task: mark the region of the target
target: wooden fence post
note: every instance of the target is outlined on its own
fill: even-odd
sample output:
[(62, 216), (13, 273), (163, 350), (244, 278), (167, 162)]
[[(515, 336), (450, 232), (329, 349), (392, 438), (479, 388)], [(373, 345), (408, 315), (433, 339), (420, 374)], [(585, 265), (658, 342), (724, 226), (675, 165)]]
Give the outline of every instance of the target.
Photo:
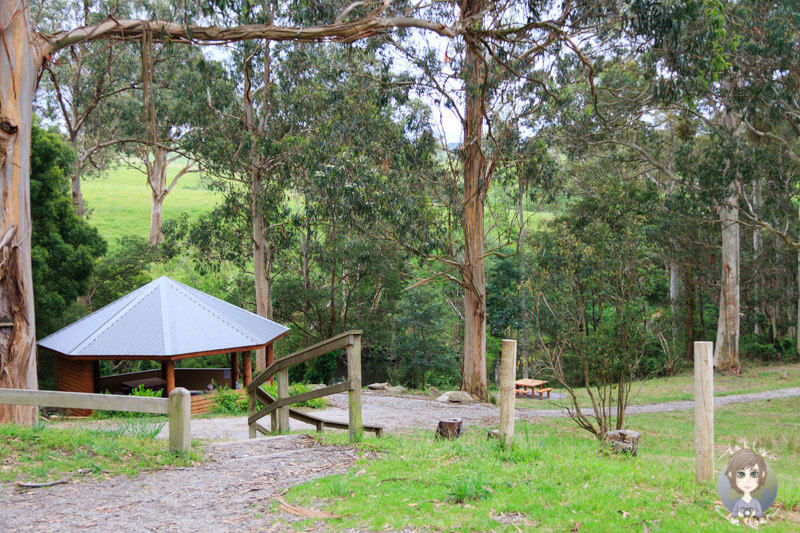
[[(289, 375), (288, 368), (285, 369), (279, 370), (277, 374), (278, 378), (278, 399), (289, 398)], [(285, 406), (277, 409), (277, 428), (279, 433), (289, 432), (289, 407)]]
[(514, 433), (515, 413), (515, 385), (517, 350), (517, 340), (502, 339), (500, 385), (500, 423), (499, 430), (501, 443), (505, 446), (510, 446), (513, 440)]
[(183, 453), (189, 451), (191, 444), (191, 396), (189, 391), (182, 387), (176, 387), (169, 394), (169, 448), (170, 452)]
[[(248, 418), (256, 414), (257, 412), (256, 391), (247, 390), (248, 402)], [(256, 438), (256, 422), (248, 423), (248, 431), (249, 439)], [(249, 359), (250, 356), (249, 351), (246, 356)], [(274, 430), (274, 424), (273, 426), (273, 432)]]
[(714, 426), (713, 383), (713, 342), (694, 342), (694, 388), (695, 410), (695, 467), (696, 481), (700, 483), (713, 479), (714, 461)]
[(351, 387), (348, 393), (349, 421), (349, 439), (351, 443), (361, 441), (363, 436), (362, 410), (361, 395), (361, 338), (360, 334), (352, 334), (352, 343), (346, 347), (348, 371), (348, 378)]

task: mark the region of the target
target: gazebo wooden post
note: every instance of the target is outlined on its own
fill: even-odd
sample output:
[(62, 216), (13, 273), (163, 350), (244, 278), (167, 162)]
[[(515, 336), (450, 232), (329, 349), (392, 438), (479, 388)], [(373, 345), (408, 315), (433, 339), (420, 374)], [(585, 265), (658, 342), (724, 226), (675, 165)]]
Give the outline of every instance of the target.
[(166, 371), (166, 392), (167, 397), (171, 391), (175, 388), (175, 364), (173, 360), (168, 360), (164, 362), (164, 367)]
[(231, 382), (231, 389), (236, 389), (239, 376), (239, 367), (238, 352), (230, 352)]
[(252, 380), (252, 367), (251, 352), (249, 351), (242, 352), (243, 366), (243, 386), (246, 388)]
[[(274, 354), (273, 343), (269, 343), (266, 347), (266, 366), (267, 368), (273, 363), (274, 359)], [(273, 378), (270, 378), (268, 383), (273, 384)]]

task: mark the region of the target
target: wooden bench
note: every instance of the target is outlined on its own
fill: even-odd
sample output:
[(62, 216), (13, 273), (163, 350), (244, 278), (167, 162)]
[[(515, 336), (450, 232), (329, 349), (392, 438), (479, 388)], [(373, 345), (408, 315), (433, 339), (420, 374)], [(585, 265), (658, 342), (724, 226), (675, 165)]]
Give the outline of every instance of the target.
[(534, 393), (538, 394), (540, 396), (540, 400), (544, 398), (544, 394), (546, 393), (548, 398), (550, 397), (550, 392), (554, 389), (550, 388), (542, 388), (538, 389), (534, 389)]
[[(515, 389), (515, 393), (517, 394), (521, 394), (524, 397), (529, 390), (525, 389)], [(531, 392), (531, 398), (533, 398), (533, 394)]]

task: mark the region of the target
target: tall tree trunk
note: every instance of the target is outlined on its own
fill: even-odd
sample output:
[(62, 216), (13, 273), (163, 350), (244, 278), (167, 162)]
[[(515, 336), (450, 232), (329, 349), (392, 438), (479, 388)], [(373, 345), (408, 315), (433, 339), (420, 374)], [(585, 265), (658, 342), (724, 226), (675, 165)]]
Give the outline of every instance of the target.
[(519, 282), (518, 287), (518, 295), (520, 303), (520, 314), (519, 318), (520, 322), (519, 333), (519, 352), (523, 367), (522, 374), (523, 379), (528, 379), (530, 374), (530, 369), (531, 357), (528, 346), (527, 329), (524, 325), (527, 317), (527, 303), (526, 292), (523, 273), (525, 264), (524, 249), (526, 233), (524, 213), (524, 196), (525, 190), (521, 181), (518, 202), (519, 232), (517, 249), (518, 261)]
[[(80, 157), (77, 157), (76, 160), (74, 172), (71, 177), (71, 193), (73, 205), (76, 213), (82, 220), (84, 217), (84, 210), (81, 187), (81, 176), (83, 163)], [(76, 156), (78, 153), (78, 147), (77, 132), (70, 132), (71, 136), (71, 143)]]
[[(266, 246), (264, 218), (260, 208), (260, 197), (262, 193), (262, 188), (263, 173), (257, 161), (251, 161), (252, 214), (253, 234), (253, 248), (254, 276), (256, 299), (256, 313), (260, 316), (272, 319), (269, 315), (271, 304), (268, 300), (269, 291), (267, 286), (265, 252)], [(266, 352), (263, 348), (256, 352), (256, 371), (262, 371), (267, 367)], [(253, 157), (257, 159), (257, 154)]]
[(148, 167), (148, 174), (147, 178), (151, 191), (151, 208), (149, 242), (153, 245), (160, 245), (163, 241), (163, 235), (161, 231), (162, 223), (163, 201), (167, 194), (167, 151), (153, 144), (152, 149), (153, 162)]
[[(3, 37), (0, 41), (0, 319), (11, 321), (11, 326), (0, 325), (0, 388), (37, 389), (33, 292), (31, 255), (31, 221), (29, 183), (32, 110), (32, 104), (39, 64), (37, 59), (42, 57), (38, 42), (29, 30), (30, 24), (27, 2), (0, 2), (0, 25)], [(30, 425), (36, 421), (37, 408), (25, 406), (0, 405), (0, 423), (16, 423)]]
[(678, 322), (679, 306), (680, 286), (679, 265), (675, 259), (669, 259), (669, 266), (670, 279), (669, 286), (669, 294), (671, 314), (671, 339), (674, 350), (678, 346), (679, 329)]
[[(463, 274), (465, 285), (465, 334), (461, 389), (483, 400), (487, 400), (486, 357), (486, 317), (484, 239), (484, 202), (486, 191), (486, 160), (482, 147), (484, 108), (484, 89), (483, 84), (485, 68), (475, 39), (468, 32), (465, 36), (466, 45), (464, 69), (465, 99), (465, 110), (463, 123), (464, 135), (464, 210), (463, 214), (464, 246), (464, 261)], [(461, 19), (467, 19), (482, 12), (485, 4), (484, 0), (462, 0)]]
[(686, 259), (684, 269), (684, 282), (686, 301), (686, 322), (687, 358), (692, 361), (693, 355), (694, 329), (694, 307), (695, 303), (694, 284), (692, 277), (691, 266), (690, 260)]
[[(763, 314), (764, 308), (762, 298), (762, 292), (760, 268), (760, 254), (762, 246), (761, 232), (758, 226), (754, 226), (753, 231), (753, 262), (754, 266), (753, 283), (753, 295), (755, 303), (754, 311), (756, 316), (754, 322), (754, 335), (761, 335), (761, 326), (759, 320), (759, 315)], [(759, 212), (761, 204), (761, 188), (759, 180), (757, 178), (753, 184), (753, 208), (755, 212)]]
[[(267, 119), (268, 109), (268, 88), (271, 81), (271, 57), (268, 43), (266, 43), (262, 74), (264, 88), (262, 92), (263, 106), (260, 119), (256, 119), (256, 110), (251, 81), (252, 57), (248, 59), (244, 67), (244, 89), (243, 93), (245, 117), (245, 123), (252, 139), (250, 154), (251, 192), (251, 210), (253, 230), (253, 246), (254, 280), (256, 299), (256, 313), (260, 316), (270, 319), (274, 318), (267, 269), (271, 268), (272, 260), (267, 261), (268, 245), (264, 217), (262, 207), (262, 200), (265, 160), (258, 151), (258, 138), (262, 136)], [(256, 350), (256, 371), (263, 371), (271, 362), (265, 349)]]
[(736, 206), (737, 198), (735, 194), (727, 199), (726, 204), (719, 208), (720, 217), (722, 228), (722, 267), (719, 316), (717, 335), (714, 357), (715, 366), (721, 369), (731, 369), (740, 367), (739, 352), (739, 321), (740, 302), (739, 271), (740, 229), (738, 221), (738, 210)]

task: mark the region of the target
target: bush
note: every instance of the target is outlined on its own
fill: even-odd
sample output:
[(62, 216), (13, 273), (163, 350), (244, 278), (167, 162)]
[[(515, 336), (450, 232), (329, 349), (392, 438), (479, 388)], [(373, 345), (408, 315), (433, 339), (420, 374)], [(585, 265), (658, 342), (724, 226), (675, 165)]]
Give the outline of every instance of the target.
[(212, 397), (212, 401), (211, 412), (221, 414), (247, 414), (247, 396), (240, 393), (240, 391), (234, 390), (225, 385), (218, 388)]
[[(112, 418), (116, 417), (127, 418), (140, 418), (145, 417), (150, 418), (153, 414), (136, 412), (114, 411), (94, 410), (92, 414), (92, 418)], [(139, 385), (131, 391), (130, 396), (162, 398), (163, 394), (163, 389), (151, 390), (144, 387), (143, 385)], [(104, 394), (111, 394), (107, 389)]]
[[(212, 399), (212, 403), (211, 412), (221, 414), (247, 414), (248, 404), (247, 396), (240, 394), (240, 391), (230, 389), (227, 385), (217, 389)], [(324, 398), (317, 398), (291, 405), (314, 408), (324, 408), (326, 405)], [(296, 395), (301, 394), (312, 390), (309, 385), (302, 383), (292, 383), (289, 388), (289, 395)], [(272, 396), (277, 398), (277, 382), (262, 385), (262, 389)]]
[[(327, 406), (324, 398), (317, 398), (294, 404), (291, 406), (298, 407), (323, 408)], [(296, 395), (311, 391), (311, 386), (304, 383), (294, 383), (289, 385), (289, 395)], [(272, 383), (265, 383), (261, 388), (273, 397), (277, 397), (277, 380)]]

